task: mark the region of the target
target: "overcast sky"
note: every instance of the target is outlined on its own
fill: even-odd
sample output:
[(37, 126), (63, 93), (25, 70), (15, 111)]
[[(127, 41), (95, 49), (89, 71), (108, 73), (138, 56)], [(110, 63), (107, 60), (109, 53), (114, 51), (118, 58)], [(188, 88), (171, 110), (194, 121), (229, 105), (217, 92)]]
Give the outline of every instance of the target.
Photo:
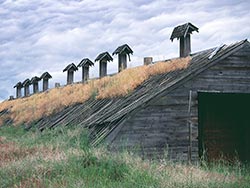
[[(169, 39), (172, 31), (175, 26), (188, 22), (192, 23), (199, 28), (199, 33), (192, 34), (192, 52), (203, 50), (212, 47), (217, 46), (223, 43), (229, 44), (250, 37), (250, 0), (202, 0), (198, 1), (192, 0), (135, 0), (131, 1), (125, 0), (57, 0), (0, 0), (0, 101), (6, 99), (11, 95), (15, 95), (15, 91), (12, 87), (19, 81), (23, 81), (34, 76), (40, 76), (43, 72), (48, 71), (53, 77), (50, 81), (50, 87), (54, 86), (54, 82), (66, 83), (66, 74), (61, 71), (70, 63), (78, 64), (82, 58), (88, 57), (93, 61), (100, 52), (107, 51), (111, 53), (120, 45), (127, 43), (135, 51), (128, 66), (129, 67), (141, 65), (145, 56), (151, 56), (156, 60), (162, 60), (178, 56), (178, 41), (171, 42)], [(108, 64), (108, 73), (112, 73), (117, 72), (117, 57), (115, 57), (113, 62)], [(94, 77), (98, 76), (98, 62), (90, 71), (90, 77)], [(81, 77), (81, 70), (75, 73), (75, 81), (80, 81)]]

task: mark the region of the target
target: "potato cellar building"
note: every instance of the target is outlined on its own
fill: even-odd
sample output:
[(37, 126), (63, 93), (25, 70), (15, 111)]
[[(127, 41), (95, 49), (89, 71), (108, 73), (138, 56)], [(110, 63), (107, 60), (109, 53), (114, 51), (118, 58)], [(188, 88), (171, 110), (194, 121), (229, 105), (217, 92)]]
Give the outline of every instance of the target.
[(84, 103), (71, 106), (62, 111), (47, 118), (39, 120), (35, 125), (41, 130), (57, 126), (76, 125), (89, 128), (92, 146), (103, 142), (108, 143), (110, 150), (121, 150), (125, 149), (139, 153), (142, 156), (148, 158), (163, 157), (166, 152), (171, 160), (197, 160), (204, 155), (209, 160), (215, 160), (221, 157), (222, 155), (228, 159), (232, 160), (237, 156), (240, 160), (245, 161), (250, 160), (250, 136), (250, 113), (249, 109), (250, 103), (250, 43), (246, 40), (229, 45), (225, 45), (196, 53), (190, 54), (191, 60), (187, 68), (173, 71), (151, 77), (132, 92), (124, 97), (101, 99), (90, 99)]
[[(180, 56), (190, 58), (190, 61), (186, 67), (182, 69), (178, 69), (162, 74), (152, 76), (133, 91), (124, 96), (111, 98), (99, 99), (91, 98), (83, 103), (79, 103), (68, 107), (63, 110), (48, 117), (39, 119), (35, 125), (41, 130), (58, 126), (76, 125), (88, 128), (89, 132), (90, 141), (93, 146), (103, 142), (108, 144), (109, 149), (114, 151), (127, 150), (137, 153), (143, 157), (148, 158), (159, 158), (167, 156), (172, 160), (188, 160), (196, 161), (201, 157), (205, 157), (206, 160), (211, 161), (219, 159), (222, 157), (230, 161), (236, 158), (242, 161), (250, 161), (250, 72), (250, 45), (249, 41), (245, 40), (229, 45), (223, 45), (195, 53), (191, 53), (190, 34), (194, 31), (198, 32), (198, 28), (191, 24), (187, 23), (174, 30), (171, 36), (171, 40), (176, 38), (180, 40)], [(112, 60), (106, 53), (109, 58), (104, 60)], [(101, 57), (96, 59), (101, 61)]]

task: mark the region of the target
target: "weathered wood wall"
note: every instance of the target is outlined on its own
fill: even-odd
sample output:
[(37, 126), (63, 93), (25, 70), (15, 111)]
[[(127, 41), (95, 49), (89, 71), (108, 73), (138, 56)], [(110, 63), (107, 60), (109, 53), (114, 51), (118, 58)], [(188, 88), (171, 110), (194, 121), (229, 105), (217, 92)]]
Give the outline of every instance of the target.
[[(246, 47), (231, 55), (228, 57), (186, 82), (179, 82), (177, 88), (169, 92), (167, 91), (153, 100), (144, 108), (134, 114), (121, 125), (119, 132), (110, 133), (113, 138), (111, 144), (111, 148), (120, 150), (121, 149), (127, 149), (138, 152), (143, 156), (151, 157), (162, 157), (162, 155), (167, 154), (172, 160), (187, 160), (188, 156), (189, 136), (188, 120), (192, 121), (192, 160), (198, 160), (198, 108), (197, 91), (213, 91), (233, 93), (250, 93), (250, 47)], [(190, 90), (191, 92), (192, 90), (191, 111), (190, 117), (188, 111)]]

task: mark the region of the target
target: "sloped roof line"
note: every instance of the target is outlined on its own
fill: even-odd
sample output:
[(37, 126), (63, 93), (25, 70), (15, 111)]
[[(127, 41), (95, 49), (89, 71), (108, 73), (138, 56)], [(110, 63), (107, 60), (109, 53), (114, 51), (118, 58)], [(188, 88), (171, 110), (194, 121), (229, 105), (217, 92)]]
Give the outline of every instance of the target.
[(31, 80), (27, 79), (23, 81), (22, 85), (25, 86), (26, 86), (30, 85), (30, 81)]
[(63, 72), (70, 70), (77, 71), (78, 69), (74, 63), (72, 63), (68, 65), (64, 68), (66, 69), (63, 69)]
[(44, 72), (41, 76), (40, 79), (49, 79), (53, 77), (48, 73), (48, 72)]
[(126, 54), (133, 54), (133, 50), (130, 48), (128, 44), (123, 44), (125, 45), (122, 45), (118, 47), (117, 48), (112, 54), (112, 55), (125, 53)]
[(109, 53), (107, 52), (102, 52), (104, 53), (100, 53), (95, 60), (95, 62), (98, 61), (100, 61), (106, 58), (108, 62), (109, 61), (113, 61), (113, 59)]
[(189, 22), (181, 25), (176, 26), (173, 31), (171, 35), (170, 40), (173, 41), (175, 37), (176, 38), (178, 39), (183, 36), (186, 37), (187, 34), (191, 34), (194, 30), (195, 31), (199, 32), (199, 28), (195, 26)]
[(23, 87), (22, 82), (18, 82), (13, 88), (19, 87)]
[(41, 80), (42, 79), (36, 76), (35, 76), (33, 77), (32, 77), (30, 81), (31, 83), (32, 84), (37, 82)]
[(90, 59), (86, 58), (84, 58), (84, 60), (83, 58), (77, 66), (78, 67), (89, 66), (93, 66), (94, 64)]

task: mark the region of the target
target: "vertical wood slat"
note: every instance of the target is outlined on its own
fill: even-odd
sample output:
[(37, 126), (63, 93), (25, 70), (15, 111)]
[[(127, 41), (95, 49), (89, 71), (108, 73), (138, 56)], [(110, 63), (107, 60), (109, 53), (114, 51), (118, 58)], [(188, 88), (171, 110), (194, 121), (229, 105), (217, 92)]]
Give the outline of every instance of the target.
[(192, 128), (191, 115), (192, 95), (192, 90), (189, 91), (189, 95), (188, 110), (188, 118), (187, 122), (189, 130), (189, 139), (188, 154), (188, 159), (189, 163), (191, 163), (192, 157)]

